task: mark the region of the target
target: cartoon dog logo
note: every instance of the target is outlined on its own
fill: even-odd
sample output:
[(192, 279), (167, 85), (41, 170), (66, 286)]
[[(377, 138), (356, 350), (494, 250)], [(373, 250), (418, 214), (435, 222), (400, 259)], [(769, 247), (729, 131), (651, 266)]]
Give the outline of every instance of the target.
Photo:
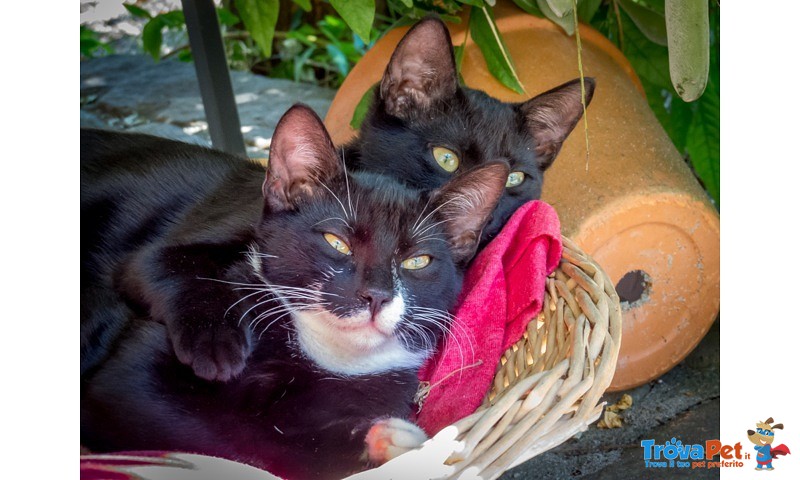
[(789, 448), (782, 444), (775, 447), (771, 447), (774, 440), (774, 429), (784, 429), (783, 424), (780, 423), (772, 425), (773, 421), (772, 416), (765, 421), (756, 423), (757, 431), (747, 430), (748, 440), (755, 444), (754, 449), (758, 452), (756, 460), (758, 464), (755, 470), (773, 470), (772, 461), (780, 455), (790, 454)]

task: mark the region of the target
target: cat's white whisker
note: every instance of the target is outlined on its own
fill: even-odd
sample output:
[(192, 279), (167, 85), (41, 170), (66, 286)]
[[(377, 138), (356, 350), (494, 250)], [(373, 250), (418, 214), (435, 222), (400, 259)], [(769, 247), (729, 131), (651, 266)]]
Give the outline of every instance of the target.
[(353, 230), (352, 226), (344, 219), (338, 216), (334, 216), (336, 217), (330, 217), (320, 221), (314, 224), (314, 226), (318, 225), (325, 222), (335, 220), (341, 221), (345, 226), (347, 228), (352, 232)]
[(415, 237), (419, 235), (423, 235), (427, 232), (439, 225), (443, 224), (447, 222), (447, 220), (442, 220), (428, 225), (423, 229), (415, 232), (413, 236)]
[(349, 178), (346, 165), (344, 148), (342, 146), (341, 152), (342, 166), (343, 168), (346, 187), (348, 199), (348, 204), (354, 221), (357, 222), (357, 216), (355, 210), (354, 212), (351, 196), (350, 186), (349, 182)]
[[(224, 316), (226, 316), (234, 307), (248, 298), (261, 293), (262, 294), (267, 295), (270, 293), (263, 290), (257, 290), (254, 292), (249, 294), (242, 297), (228, 307), (223, 315)], [(258, 301), (261, 299), (257, 300)]]
[(325, 183), (320, 181), (319, 184), (325, 188), (334, 198), (339, 204), (345, 216), (349, 221), (351, 219), (350, 218), (346, 209), (343, 203), (339, 198)]
[(438, 211), (449, 204), (455, 202), (460, 196), (456, 196), (444, 202), (431, 211), (419, 224), (413, 228), (412, 233), (412, 237), (417, 234), (418, 229), (422, 227), (428, 219)]
[(423, 208), (412, 226), (412, 231), (416, 230), (420, 221), (420, 220), (425, 213), (430, 203), (432, 197), (429, 196), (424, 207)]

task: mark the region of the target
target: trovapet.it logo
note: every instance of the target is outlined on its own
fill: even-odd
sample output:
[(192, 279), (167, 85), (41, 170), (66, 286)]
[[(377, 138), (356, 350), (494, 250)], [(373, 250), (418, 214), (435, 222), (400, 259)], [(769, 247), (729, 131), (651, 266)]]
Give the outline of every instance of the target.
[[(701, 468), (705, 469), (727, 467), (744, 467), (744, 461), (750, 458), (750, 453), (742, 452), (741, 442), (734, 445), (725, 445), (719, 440), (707, 440), (702, 444), (684, 444), (679, 440), (673, 438), (664, 444), (656, 444), (654, 439), (641, 440), (645, 468), (689, 468), (694, 469)], [(719, 454), (719, 460), (713, 459)]]
[[(707, 440), (703, 443), (691, 444), (684, 444), (675, 437), (665, 443), (659, 445), (652, 439), (642, 440), (643, 457), (646, 468), (674, 468), (709, 469), (735, 467), (740, 468), (745, 466), (745, 460), (749, 460), (753, 457), (748, 446), (743, 450), (742, 444), (738, 442), (733, 445), (724, 444), (719, 440)], [(773, 423), (773, 418), (769, 417), (766, 421), (756, 423), (756, 430), (747, 430), (747, 439), (754, 445), (755, 455), (755, 470), (760, 471), (769, 471), (774, 470), (773, 461), (782, 455), (786, 455), (791, 453), (788, 447), (783, 444), (772, 446), (775, 439), (775, 430), (783, 430), (783, 423)], [(718, 460), (713, 459), (718, 456)]]

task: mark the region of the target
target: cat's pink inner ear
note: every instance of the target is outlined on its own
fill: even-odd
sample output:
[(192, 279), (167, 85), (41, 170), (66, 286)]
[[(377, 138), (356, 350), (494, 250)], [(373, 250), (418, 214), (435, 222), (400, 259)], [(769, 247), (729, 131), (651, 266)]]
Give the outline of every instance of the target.
[(508, 167), (505, 163), (495, 162), (469, 171), (458, 176), (447, 184), (437, 193), (437, 203), (456, 261), (465, 262), (471, 259), (476, 252), (483, 228), (489, 220), (498, 202), (504, 191), (509, 171)]
[(319, 187), (321, 182), (340, 173), (341, 165), (330, 137), (321, 120), (312, 109), (302, 104), (297, 104), (288, 110), (279, 121), (271, 142), (269, 162), (266, 176), (262, 189), (267, 204), (274, 210), (292, 209), (298, 198), (313, 194), (314, 189)]
[(419, 22), (408, 31), (395, 50), (392, 56), (382, 79), (380, 89), (384, 107), (388, 113), (403, 119), (408, 119), (425, 111), (437, 101), (455, 94), (457, 87), (457, 76), (452, 44), (449, 32), (442, 21), (432, 16)]
[[(566, 139), (583, 115), (583, 106), (581, 100), (581, 90), (580, 79), (576, 79), (539, 95), (520, 105), (520, 110), (524, 116), (527, 127), (534, 140), (537, 159), (542, 170), (546, 169), (552, 164)], [(594, 92), (595, 82), (593, 78), (585, 78), (586, 102), (587, 108), (591, 100)]]

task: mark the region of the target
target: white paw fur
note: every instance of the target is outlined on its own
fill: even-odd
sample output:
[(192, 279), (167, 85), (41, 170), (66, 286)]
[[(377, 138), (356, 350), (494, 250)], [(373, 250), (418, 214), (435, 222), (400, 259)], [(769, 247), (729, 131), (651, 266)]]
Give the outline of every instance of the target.
[(368, 457), (371, 463), (382, 464), (402, 454), (421, 446), (428, 438), (425, 432), (415, 424), (399, 418), (390, 418), (376, 421), (367, 433), (365, 440)]

